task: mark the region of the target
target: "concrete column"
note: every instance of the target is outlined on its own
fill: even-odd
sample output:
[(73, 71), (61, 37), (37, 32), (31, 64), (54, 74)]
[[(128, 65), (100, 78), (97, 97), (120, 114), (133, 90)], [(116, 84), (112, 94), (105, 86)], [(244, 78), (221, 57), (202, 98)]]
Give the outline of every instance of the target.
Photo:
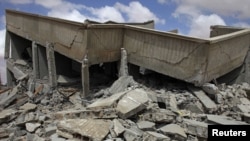
[(10, 34), (6, 29), (6, 33), (4, 34), (6, 34), (5, 41), (5, 51), (4, 58), (7, 59), (11, 56), (9, 56), (10, 54)]
[(15, 79), (11, 71), (6, 67), (6, 71), (7, 81), (7, 87), (11, 87), (15, 85), (14, 81)]
[(47, 59), (48, 64), (49, 80), (50, 84), (52, 88), (56, 87), (57, 85), (57, 79), (56, 68), (55, 61), (54, 52), (53, 45), (51, 43), (47, 43), (46, 45), (46, 49)]
[(87, 98), (89, 95), (89, 70), (88, 61), (87, 54), (84, 58), (83, 62), (82, 63), (81, 74), (82, 72), (82, 90), (83, 88), (82, 98)]
[(124, 76), (128, 76), (128, 72), (127, 59), (127, 53), (125, 49), (123, 48), (121, 48), (121, 59), (119, 71), (119, 77)]
[(33, 69), (33, 75), (34, 79), (39, 79), (39, 73), (40, 75), (39, 70), (38, 55), (38, 51), (36, 42), (34, 40), (32, 43), (32, 55)]

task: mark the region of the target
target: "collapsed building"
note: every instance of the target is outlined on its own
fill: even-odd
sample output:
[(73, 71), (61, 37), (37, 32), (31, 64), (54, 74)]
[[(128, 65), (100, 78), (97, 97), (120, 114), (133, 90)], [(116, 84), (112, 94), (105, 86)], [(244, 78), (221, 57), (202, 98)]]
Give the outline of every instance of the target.
[[(232, 86), (210, 84), (211, 81), (217, 82), (223, 75), (227, 79), (238, 79), (247, 82), (248, 70), (248, 53), (250, 42), (250, 29), (222, 26), (211, 26), (210, 38), (204, 39), (179, 35), (176, 30), (165, 32), (154, 30), (154, 22), (150, 21), (143, 23), (118, 23), (110, 21), (103, 23), (87, 20), (83, 23), (75, 22), (11, 10), (6, 10), (6, 30), (5, 57), (7, 64), (7, 85), (13, 88), (1, 93), (0, 105), (2, 109), (0, 119), (0, 123), (5, 128), (0, 128), (1, 138), (26, 139), (35, 138), (39, 140), (49, 139), (54, 140), (74, 139), (79, 140), (199, 140), (207, 139), (207, 124), (248, 124), (250, 117), (249, 98), (250, 87), (248, 83), (236, 84)], [(141, 74), (145, 74), (149, 71), (161, 75), (160, 77), (167, 76), (179, 80), (189, 89), (170, 88), (152, 89), (134, 80)], [(103, 84), (109, 84), (109, 88), (97, 87)], [(14, 129), (19, 135), (10, 134)], [(8, 126), (8, 122), (16, 126)], [(202, 87), (197, 88), (193, 85)]]

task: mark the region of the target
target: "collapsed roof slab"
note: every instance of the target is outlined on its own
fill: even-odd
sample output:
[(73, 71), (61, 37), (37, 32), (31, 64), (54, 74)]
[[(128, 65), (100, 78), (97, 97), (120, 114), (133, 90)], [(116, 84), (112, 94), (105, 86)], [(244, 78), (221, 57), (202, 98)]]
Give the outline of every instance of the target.
[[(243, 64), (246, 55), (250, 44), (250, 29), (237, 29), (233, 31), (218, 33), (220, 34), (207, 39), (203, 39), (179, 35), (174, 33), (157, 31), (152, 29), (123, 24), (90, 24), (74, 22), (60, 19), (37, 15), (10, 10), (6, 10), (6, 16), (7, 32), (11, 32), (29, 40), (33, 41), (45, 47), (47, 42), (53, 44), (55, 51), (81, 63), (87, 55), (89, 65), (97, 64), (107, 62), (118, 61), (120, 58), (120, 49), (124, 47), (128, 54), (128, 62), (181, 80), (199, 85), (203, 84), (219, 77), (229, 72)], [(233, 27), (226, 27), (223, 29), (229, 29)]]

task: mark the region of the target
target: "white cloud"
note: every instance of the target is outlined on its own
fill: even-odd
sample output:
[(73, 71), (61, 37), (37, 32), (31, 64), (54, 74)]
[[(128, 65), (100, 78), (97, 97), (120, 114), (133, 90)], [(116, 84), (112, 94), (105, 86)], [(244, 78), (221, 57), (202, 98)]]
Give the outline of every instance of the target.
[(134, 2), (130, 2), (128, 6), (120, 3), (116, 3), (115, 6), (118, 10), (125, 14), (128, 18), (128, 21), (131, 22), (144, 22), (150, 20), (155, 20), (156, 23), (165, 24), (165, 20), (163, 19), (158, 18), (157, 16), (146, 7), (141, 4), (141, 3), (137, 1), (132, 1)]
[(226, 25), (223, 19), (217, 15), (215, 14), (211, 14), (213, 15), (201, 15), (196, 18), (193, 19), (191, 26), (191, 30), (189, 31), (189, 35), (192, 36), (207, 38), (209, 37), (210, 31), (210, 26), (213, 25)]
[(241, 19), (250, 18), (250, 11), (249, 13), (250, 5), (250, 1), (248, 0), (205, 0), (176, 0), (177, 8), (175, 12), (177, 14), (187, 14), (190, 12), (194, 12), (192, 11), (184, 10), (179, 7), (189, 7), (185, 9), (195, 9), (195, 11), (204, 12), (208, 12), (217, 13), (218, 15), (225, 16), (233, 16), (233, 17)]
[(9, 0), (10, 3), (15, 4), (29, 4), (33, 2), (33, 0)]
[(233, 25), (233, 26), (246, 28), (250, 28), (250, 24), (245, 22), (239, 22), (234, 24)]
[(107, 6), (99, 8), (88, 8), (91, 12), (92, 14), (96, 16), (96, 18), (92, 18), (93, 20), (95, 19), (99, 21), (104, 22), (110, 20), (118, 22), (125, 22), (125, 20), (122, 15), (120, 11), (117, 9), (113, 7)]
[(2, 30), (0, 30), (0, 38), (1, 36), (0, 41), (0, 74), (2, 83), (6, 83), (6, 65), (4, 59), (4, 55), (5, 39), (5, 32), (6, 30), (4, 29)]

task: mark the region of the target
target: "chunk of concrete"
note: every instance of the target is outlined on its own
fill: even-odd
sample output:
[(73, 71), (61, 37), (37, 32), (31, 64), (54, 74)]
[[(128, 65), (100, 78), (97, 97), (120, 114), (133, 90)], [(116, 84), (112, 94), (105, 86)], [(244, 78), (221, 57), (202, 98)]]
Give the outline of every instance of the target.
[(149, 112), (143, 113), (144, 114), (140, 115), (140, 119), (143, 120), (145, 120), (157, 123), (170, 123), (174, 121), (176, 116), (176, 114), (169, 110), (165, 109), (161, 109), (161, 110), (153, 112)]
[(114, 119), (113, 122), (114, 127), (114, 131), (116, 135), (117, 136), (118, 136), (124, 132), (125, 130), (125, 128), (123, 126), (119, 121), (120, 120)]
[(188, 134), (189, 132), (189, 134), (204, 138), (207, 138), (208, 136), (208, 124), (206, 123), (193, 120), (187, 119), (183, 119), (185, 126), (186, 124), (186, 130)]
[(132, 126), (128, 129), (125, 129), (125, 131), (123, 135), (126, 141), (138, 141), (142, 140), (142, 138), (143, 132), (139, 129), (136, 127)]
[(7, 109), (0, 112), (0, 124), (7, 122), (15, 118), (16, 116), (17, 111), (16, 111), (12, 109)]
[(99, 99), (93, 103), (87, 106), (87, 109), (95, 110), (100, 109), (110, 108), (114, 108), (116, 107), (113, 107), (117, 105), (117, 101), (128, 92), (130, 91), (124, 91), (126, 92), (122, 92), (114, 94), (111, 96), (107, 98), (101, 99)]
[(117, 118), (116, 111), (115, 109), (104, 109), (100, 110), (74, 110), (60, 111), (54, 114), (53, 117), (53, 118), (58, 120), (67, 119), (86, 118), (84, 119), (91, 118), (100, 118), (104, 119)]
[(218, 93), (219, 91), (218, 87), (213, 84), (209, 83), (205, 83), (202, 87), (203, 91), (204, 91), (208, 94), (214, 95)]
[[(26, 136), (26, 140), (29, 141), (45, 141), (45, 139), (38, 136), (39, 135), (33, 134), (27, 134)], [(22, 141), (22, 140), (21, 139), (21, 141)]]
[(112, 94), (121, 92), (125, 91), (128, 87), (129, 86), (133, 85), (135, 83), (132, 76), (123, 76), (119, 77), (119, 79), (115, 81), (109, 89), (109, 92)]
[[(92, 140), (102, 140), (106, 137), (109, 132), (109, 128), (111, 124), (111, 121), (102, 120), (86, 119), (67, 119), (69, 120), (64, 120), (60, 121), (57, 125), (57, 130), (65, 131), (69, 134), (73, 135), (77, 134), (81, 136), (83, 137), (81, 138)], [(68, 136), (60, 133), (59, 131), (59, 135), (63, 137), (68, 138)]]
[(148, 95), (147, 97), (147, 92), (142, 89), (136, 89), (129, 92), (118, 102), (116, 110), (117, 110), (119, 117), (120, 117), (124, 119), (128, 118), (136, 114), (146, 108), (146, 105), (149, 100)]
[(39, 123), (26, 123), (25, 126), (26, 126), (26, 130), (31, 133), (35, 131), (37, 128), (41, 126), (41, 124)]
[(250, 106), (250, 101), (246, 98), (240, 98), (240, 100), (241, 104)]
[(207, 115), (207, 118), (208, 122), (219, 124), (224, 125), (243, 125), (247, 124), (247, 123), (240, 121), (233, 120), (232, 118), (226, 116), (216, 115)]
[(59, 137), (56, 133), (52, 135), (51, 134), (50, 139), (52, 141), (66, 141), (66, 139), (64, 138)]
[(36, 109), (37, 107), (37, 105), (35, 104), (29, 103), (27, 103), (25, 104), (18, 109), (26, 111), (32, 111)]
[(189, 103), (186, 105), (185, 105), (184, 109), (191, 111), (192, 113), (203, 114), (204, 112), (202, 105), (198, 100), (197, 102), (193, 103)]
[(4, 138), (9, 137), (9, 133), (10, 134), (8, 130), (5, 128), (0, 128), (0, 139)]
[(148, 131), (144, 133), (143, 136), (143, 141), (170, 141), (171, 139), (169, 137), (159, 133), (150, 131)]
[(217, 109), (217, 105), (214, 103), (215, 102), (211, 100), (203, 91), (198, 89), (194, 87), (188, 87), (192, 92), (201, 102), (203, 104), (205, 109), (209, 111), (213, 111)]
[(157, 95), (157, 102), (163, 103), (167, 106), (165, 107), (170, 107), (175, 109), (179, 109), (177, 107), (177, 103), (176, 98), (174, 94), (168, 94), (170, 93), (166, 94), (163, 94)]
[(154, 122), (144, 121), (139, 121), (137, 124), (138, 128), (144, 131), (153, 131), (155, 127), (155, 123)]
[(164, 126), (159, 129), (162, 133), (166, 135), (173, 136), (174, 139), (181, 141), (185, 141), (187, 138), (187, 136), (183, 128), (176, 124), (169, 124)]
[(45, 128), (45, 136), (48, 137), (55, 133), (56, 133), (57, 127), (55, 126), (49, 126)]

